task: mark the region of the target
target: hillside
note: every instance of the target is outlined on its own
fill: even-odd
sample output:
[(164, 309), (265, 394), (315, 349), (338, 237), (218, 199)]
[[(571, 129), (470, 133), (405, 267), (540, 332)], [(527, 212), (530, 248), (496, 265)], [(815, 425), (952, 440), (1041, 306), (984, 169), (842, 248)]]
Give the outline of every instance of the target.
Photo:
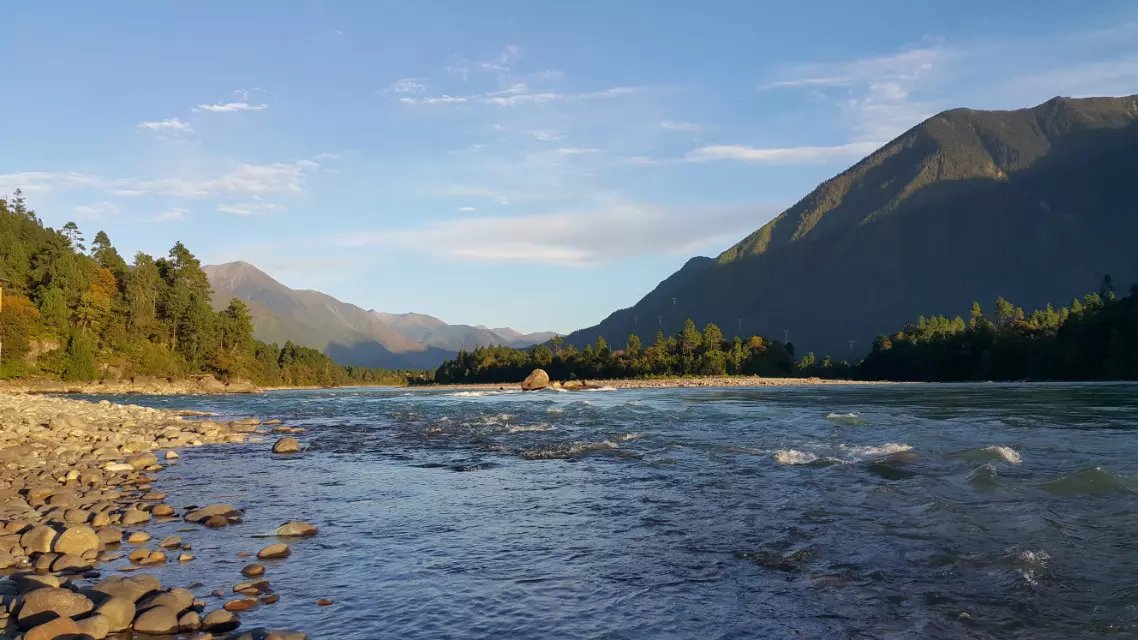
[(253, 317), (255, 336), (261, 340), (280, 344), (288, 340), (323, 351), (338, 362), (345, 364), (389, 368), (432, 368), (453, 353), (428, 347), (400, 333), (366, 310), (316, 291), (290, 289), (250, 264), (239, 261), (203, 267), (214, 293), (213, 304), (215, 308), (223, 307), (231, 298), (238, 298), (246, 302)]
[(282, 344), (288, 340), (321, 350), (343, 364), (390, 368), (428, 369), (436, 367), (461, 349), (493, 344), (523, 347), (547, 340), (555, 334), (541, 333), (524, 335), (511, 329), (494, 330), (466, 325), (452, 325), (432, 316), (415, 313), (396, 314), (364, 309), (316, 291), (291, 289), (249, 263), (238, 261), (203, 267), (214, 293), (212, 306), (221, 309), (234, 297), (246, 303), (253, 317), (255, 335), (260, 340)]
[(531, 334), (525, 334), (509, 328), (491, 329), (483, 326), (451, 325), (435, 317), (423, 314), (411, 313), (397, 314), (372, 311), (382, 321), (405, 336), (429, 346), (456, 352), (463, 348), (470, 349), (481, 346), (498, 345), (520, 348), (547, 341), (557, 334), (550, 332), (542, 332)]
[(618, 310), (596, 326), (570, 334), (567, 341), (582, 346), (600, 335), (613, 344), (622, 344), (629, 333), (675, 332), (688, 316), (701, 325), (714, 321), (728, 333), (782, 336), (786, 330), (799, 353), (810, 350), (846, 356), (854, 339), (854, 353), (864, 353), (874, 336), (920, 314), (955, 313), (975, 299), (987, 303), (1001, 295), (1033, 307), (1067, 301), (1093, 287), (1108, 273), (1123, 287), (1138, 280), (1138, 96), (1119, 98), (1053, 99), (1034, 108), (1011, 111), (951, 110), (930, 118), (830, 180), (715, 259), (695, 258), (629, 309)]

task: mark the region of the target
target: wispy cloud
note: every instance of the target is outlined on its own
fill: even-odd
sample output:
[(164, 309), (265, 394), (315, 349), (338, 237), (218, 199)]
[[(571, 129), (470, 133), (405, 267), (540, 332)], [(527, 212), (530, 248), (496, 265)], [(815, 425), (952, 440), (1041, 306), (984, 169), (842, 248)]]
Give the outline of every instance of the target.
[(280, 205), (271, 203), (255, 202), (245, 202), (241, 203), (234, 203), (220, 204), (216, 206), (216, 211), (239, 216), (250, 216), (264, 214), (280, 208)]
[(659, 123), (660, 128), (667, 131), (688, 132), (697, 132), (702, 130), (703, 126), (698, 123), (692, 122), (665, 120)]
[(557, 153), (563, 155), (578, 155), (600, 153), (601, 150), (597, 148), (564, 147), (563, 147), (557, 149)]
[(719, 208), (708, 208), (697, 215), (650, 206), (631, 204), (617, 204), (592, 210), (510, 217), (469, 218), (428, 224), (409, 230), (369, 234), (356, 234), (339, 239), (344, 246), (382, 245), (468, 262), (541, 264), (578, 267), (605, 264), (643, 255), (675, 254), (688, 255), (734, 241), (742, 233), (773, 215), (777, 208), (763, 205)]
[(163, 120), (153, 121), (146, 121), (138, 124), (136, 128), (156, 133), (170, 135), (180, 135), (192, 133), (193, 129), (190, 124), (176, 117)]
[(467, 102), (469, 98), (462, 96), (451, 96), (444, 94), (437, 97), (426, 97), (422, 98), (402, 97), (399, 100), (400, 103), (413, 105), (416, 104), (430, 105), (449, 104), (459, 104)]
[(425, 79), (414, 77), (400, 79), (393, 82), (385, 89), (386, 92), (397, 94), (414, 94), (416, 95), (424, 93), (427, 89), (427, 85)]
[(172, 208), (154, 215), (144, 220), (146, 222), (165, 223), (184, 221), (187, 210), (183, 208)]
[(204, 112), (223, 113), (247, 111), (260, 111), (268, 108), (267, 103), (256, 104), (243, 101), (231, 102), (199, 105), (192, 110), (196, 112)]
[(307, 159), (289, 163), (252, 164), (246, 163), (235, 164), (215, 177), (169, 177), (154, 179), (124, 178), (111, 178), (75, 172), (20, 172), (0, 175), (0, 190), (23, 189), (28, 192), (63, 190), (95, 190), (117, 195), (135, 195), (156, 194), (192, 198), (205, 198), (232, 195), (257, 195), (301, 193), (309, 175), (321, 166), (316, 161)]
[(556, 130), (550, 129), (544, 129), (531, 131), (532, 136), (539, 141), (550, 142), (563, 140), (565, 136)]
[(762, 148), (743, 145), (713, 145), (701, 147), (687, 154), (684, 159), (687, 162), (705, 162), (727, 160), (764, 164), (804, 164), (828, 162), (837, 159), (861, 157), (873, 151), (881, 145), (876, 142), (858, 142), (832, 146), (809, 146), (778, 148)]
[(476, 211), (476, 207), (470, 206), (462, 206), (458, 208), (458, 211), (464, 213), (472, 212)]
[(79, 205), (74, 207), (74, 212), (77, 217), (92, 220), (99, 220), (116, 215), (119, 211), (119, 207), (114, 203), (107, 201), (102, 201), (89, 204)]

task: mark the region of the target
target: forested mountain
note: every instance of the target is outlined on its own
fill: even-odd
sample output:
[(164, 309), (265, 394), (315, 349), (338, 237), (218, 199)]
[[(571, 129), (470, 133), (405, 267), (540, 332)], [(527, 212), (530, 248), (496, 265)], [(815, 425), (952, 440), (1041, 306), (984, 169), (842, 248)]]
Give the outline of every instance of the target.
[(506, 336), (494, 330), (466, 325), (450, 325), (435, 317), (416, 313), (394, 314), (364, 309), (316, 291), (291, 289), (249, 263), (238, 261), (203, 267), (214, 291), (213, 307), (220, 309), (232, 298), (242, 299), (252, 314), (256, 338), (271, 342), (291, 341), (323, 351), (339, 362), (353, 365), (401, 369), (427, 369), (435, 367), (461, 349), (494, 344), (521, 347), (547, 340), (552, 334)]
[(69, 222), (59, 230), (46, 227), (17, 191), (11, 200), (0, 199), (0, 284), (3, 288), (0, 329), (3, 346), (2, 378), (55, 377), (70, 381), (119, 380), (140, 376), (177, 378), (210, 373), (222, 378), (250, 380), (263, 385), (321, 385), (386, 382), (405, 378), (362, 369), (344, 369), (319, 351), (287, 342), (280, 346), (255, 340), (249, 311), (243, 301), (229, 298), (212, 310), (210, 284), (196, 257), (179, 241), (166, 256), (155, 258), (140, 251), (129, 265), (102, 230), (88, 244), (78, 226)]
[(801, 353), (810, 350), (848, 358), (864, 352), (878, 333), (919, 315), (951, 314), (975, 301), (1005, 296), (1031, 308), (1067, 301), (1096, 286), (1104, 274), (1112, 274), (1122, 288), (1138, 280), (1138, 96), (1120, 98), (1054, 99), (1031, 109), (1001, 112), (955, 109), (930, 118), (819, 187), (789, 209), (714, 259), (695, 257), (632, 307), (615, 312), (598, 325), (572, 334), (566, 340), (581, 347), (601, 336), (618, 345), (631, 333), (675, 332), (689, 316), (701, 325), (712, 321), (735, 333), (789, 337)]
[(373, 313), (316, 291), (290, 289), (250, 264), (238, 261), (204, 268), (215, 293), (213, 304), (218, 308), (231, 298), (242, 299), (248, 306), (253, 318), (254, 332), (258, 339), (278, 342), (288, 340), (320, 350), (343, 364), (386, 368), (427, 369), (435, 366), (452, 353), (426, 346), (392, 328)]

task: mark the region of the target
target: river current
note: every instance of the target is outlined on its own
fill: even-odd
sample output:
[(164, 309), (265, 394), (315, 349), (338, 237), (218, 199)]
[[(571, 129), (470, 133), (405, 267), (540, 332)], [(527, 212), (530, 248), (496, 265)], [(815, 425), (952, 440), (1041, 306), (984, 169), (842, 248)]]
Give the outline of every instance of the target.
[[(146, 406), (214, 411), (223, 416), (257, 416), (304, 428), (302, 455), (284, 457), (268, 454), (273, 436), (246, 444), (189, 449), (159, 480), (175, 507), (222, 500), (246, 510), (245, 523), (222, 530), (193, 533), (195, 562), (164, 568), (163, 584), (226, 590), (239, 580), (240, 551), (255, 551), (265, 542), (250, 537), (294, 518), (315, 523), (322, 531), (314, 538), (293, 542), (293, 557), (270, 564), (267, 576), (282, 600), (242, 614), (245, 624), (306, 630), (312, 638), (1040, 638), (1138, 638), (1138, 385), (987, 384), (616, 390), (530, 393), (387, 389), (282, 391), (247, 397), (113, 397)], [(317, 597), (335, 600), (332, 606), (316, 607)]]

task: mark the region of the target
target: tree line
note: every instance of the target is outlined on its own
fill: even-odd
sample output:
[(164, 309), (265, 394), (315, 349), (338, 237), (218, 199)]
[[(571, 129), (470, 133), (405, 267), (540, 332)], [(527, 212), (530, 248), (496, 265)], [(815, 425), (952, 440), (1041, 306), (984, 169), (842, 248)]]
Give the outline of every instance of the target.
[(524, 349), (490, 346), (464, 351), (438, 368), (433, 381), (440, 383), (486, 383), (517, 382), (535, 368), (545, 369), (554, 380), (716, 375), (806, 376), (891, 381), (1084, 380), (1138, 379), (1138, 285), (1126, 297), (1118, 298), (1108, 275), (1099, 290), (1060, 308), (1049, 306), (1029, 313), (1003, 298), (997, 298), (992, 315), (985, 314), (979, 303), (973, 303), (967, 320), (961, 317), (920, 317), (893, 334), (877, 336), (869, 354), (853, 363), (808, 353), (795, 360), (794, 345), (756, 336), (727, 340), (718, 326), (709, 323), (701, 332), (689, 318), (680, 332), (670, 337), (658, 332), (651, 346), (644, 346), (639, 335), (630, 334), (623, 349), (612, 350), (602, 336), (581, 351), (558, 340)]
[(951, 381), (1018, 380), (1109, 380), (1138, 379), (1138, 286), (1132, 287), (1126, 297), (1118, 298), (1111, 277), (1106, 275), (1099, 290), (1058, 309), (1050, 305), (1027, 314), (1022, 308), (1003, 298), (996, 299), (993, 314), (985, 314), (980, 305), (974, 302), (966, 320), (959, 316), (950, 319), (944, 316), (922, 317), (893, 334), (877, 336), (869, 355), (852, 371), (859, 378), (884, 380)]
[(554, 380), (688, 376), (744, 375), (787, 376), (795, 372), (793, 345), (769, 340), (757, 335), (744, 340), (738, 337), (728, 340), (717, 325), (709, 323), (701, 332), (689, 318), (679, 333), (669, 337), (658, 331), (651, 345), (645, 346), (638, 335), (630, 334), (623, 349), (613, 350), (602, 336), (582, 349), (565, 344), (561, 338), (525, 349), (492, 346), (460, 351), (456, 358), (447, 361), (436, 370), (434, 380), (439, 383), (474, 383), (518, 381), (535, 368), (545, 369)]
[(44, 225), (17, 190), (11, 199), (0, 199), (0, 284), (3, 288), (0, 329), (3, 345), (2, 378), (51, 377), (71, 381), (128, 378), (132, 376), (183, 377), (208, 373), (224, 379), (245, 379), (261, 385), (326, 385), (403, 383), (410, 373), (340, 366), (318, 350), (287, 342), (282, 346), (255, 340), (251, 313), (244, 302), (233, 298), (224, 309), (214, 311), (210, 284), (197, 258), (179, 241), (159, 259), (139, 251), (129, 265), (102, 230), (88, 243), (74, 221), (57, 230)]

